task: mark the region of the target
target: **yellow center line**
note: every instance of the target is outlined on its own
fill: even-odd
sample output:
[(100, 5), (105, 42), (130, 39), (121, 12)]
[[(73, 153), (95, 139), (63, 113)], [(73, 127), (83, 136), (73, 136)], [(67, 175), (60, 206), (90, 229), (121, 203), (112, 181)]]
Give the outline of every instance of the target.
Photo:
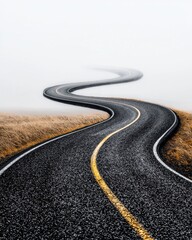
[(141, 114), (139, 110), (131, 105), (123, 104), (136, 110), (138, 114), (135, 120), (123, 127), (111, 133), (104, 138), (97, 146), (93, 152), (93, 153), (91, 157), (91, 169), (94, 176), (97, 182), (103, 191), (110, 201), (120, 213), (131, 227), (132, 227), (141, 238), (145, 240), (153, 240), (153, 239), (147, 231), (129, 211), (123, 204), (115, 195), (106, 183), (100, 174), (97, 165), (97, 158), (99, 151), (105, 142), (111, 137), (117, 133), (127, 128), (133, 124), (140, 118)]

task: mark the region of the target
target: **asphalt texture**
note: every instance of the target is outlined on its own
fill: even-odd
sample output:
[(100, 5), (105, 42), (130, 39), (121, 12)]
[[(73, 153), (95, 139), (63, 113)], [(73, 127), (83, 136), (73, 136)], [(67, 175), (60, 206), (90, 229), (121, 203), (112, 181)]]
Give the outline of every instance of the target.
[(46, 89), (44, 95), (54, 100), (79, 105), (102, 109), (114, 115), (110, 119), (100, 124), (78, 131), (40, 147), (26, 155), (7, 169), (0, 177), (0, 239), (29, 239), (33, 240), (40, 239), (107, 239), (141, 239), (109, 201), (95, 180), (90, 168), (90, 158), (96, 146), (105, 136), (133, 121), (138, 113), (128, 105), (136, 107), (141, 113), (141, 117), (134, 124), (112, 136), (102, 147), (97, 158), (97, 162), (100, 173), (113, 192), (124, 205), (139, 221), (154, 239), (181, 239), (185, 240), (192, 239), (192, 191), (191, 184), (168, 170), (158, 162), (153, 153), (153, 145), (162, 134), (173, 124), (174, 118), (173, 114), (166, 108), (153, 104), (139, 101), (119, 99), (88, 97), (73, 95), (73, 91), (82, 88), (111, 83), (126, 82), (139, 79), (142, 75), (138, 71), (119, 72), (120, 77), (112, 80), (56, 86)]

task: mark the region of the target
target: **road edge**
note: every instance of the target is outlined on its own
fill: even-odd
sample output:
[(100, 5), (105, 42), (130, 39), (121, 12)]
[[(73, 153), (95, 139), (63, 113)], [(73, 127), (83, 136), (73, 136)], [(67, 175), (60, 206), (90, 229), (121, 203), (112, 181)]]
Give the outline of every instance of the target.
[(176, 114), (173, 110), (169, 109), (168, 110), (173, 114), (174, 118), (174, 121), (170, 128), (166, 130), (162, 136), (157, 140), (153, 146), (153, 151), (154, 155), (160, 164), (164, 166), (167, 169), (176, 175), (191, 183), (192, 183), (192, 180), (186, 177), (172, 168), (168, 165), (165, 162), (162, 158), (160, 153), (160, 149), (162, 145), (170, 136), (175, 130), (177, 127), (179, 123), (179, 122), (178, 118)]

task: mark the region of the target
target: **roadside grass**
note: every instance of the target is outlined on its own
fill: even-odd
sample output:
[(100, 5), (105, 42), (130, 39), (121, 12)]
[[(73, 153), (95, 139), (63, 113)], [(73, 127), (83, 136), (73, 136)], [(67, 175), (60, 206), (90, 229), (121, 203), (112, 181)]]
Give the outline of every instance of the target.
[[(5, 159), (25, 149), (49, 139), (81, 128), (95, 123), (100, 122), (108, 118), (110, 116), (106, 113), (97, 111), (99, 112), (96, 114), (82, 115), (58, 116), (20, 115), (6, 114), (0, 113), (0, 160)], [(179, 128), (175, 134), (165, 143), (162, 149), (162, 154), (166, 162), (178, 171), (188, 177), (192, 178), (192, 114), (181, 111), (175, 110), (180, 119), (180, 124)]]
[(72, 131), (95, 123), (100, 122), (108, 118), (110, 116), (106, 113), (97, 111), (99, 112), (96, 114), (83, 115), (57, 116), (40, 116), (26, 115), (0, 114), (0, 160), (7, 158), (25, 149), (49, 139)]
[(192, 178), (192, 114), (186, 112), (175, 110), (175, 111), (180, 119), (180, 124), (179, 128), (175, 134), (167, 141), (163, 147), (162, 152), (163, 155), (167, 162), (174, 167), (175, 167), (175, 169), (179, 171), (188, 177)]

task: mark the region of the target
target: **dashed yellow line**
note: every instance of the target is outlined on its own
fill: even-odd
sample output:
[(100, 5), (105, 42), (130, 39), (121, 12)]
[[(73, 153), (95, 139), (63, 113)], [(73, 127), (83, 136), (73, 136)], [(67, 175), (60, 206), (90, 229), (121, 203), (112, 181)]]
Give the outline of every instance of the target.
[(136, 232), (142, 239), (147, 240), (154, 240), (147, 231), (138, 221), (128, 210), (123, 204), (115, 195), (106, 183), (100, 174), (97, 165), (97, 158), (99, 151), (105, 142), (111, 137), (117, 133), (127, 128), (133, 124), (139, 119), (141, 115), (140, 111), (136, 108), (130, 105), (125, 105), (128, 106), (136, 110), (138, 114), (135, 120), (123, 127), (115, 131), (108, 135), (98, 144), (93, 153), (91, 157), (91, 169), (94, 176), (97, 182), (110, 201), (121, 214), (127, 222)]

